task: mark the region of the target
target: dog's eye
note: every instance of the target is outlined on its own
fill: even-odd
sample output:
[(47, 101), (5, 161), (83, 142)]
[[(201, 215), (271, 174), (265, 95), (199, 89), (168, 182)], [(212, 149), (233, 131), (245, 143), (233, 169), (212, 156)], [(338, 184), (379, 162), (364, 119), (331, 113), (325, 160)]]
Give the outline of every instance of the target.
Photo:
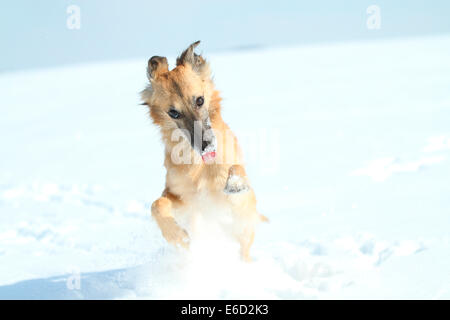
[(199, 108), (200, 107), (204, 104), (204, 98), (201, 96), (197, 98), (196, 100), (196, 104)]
[(170, 109), (168, 113), (171, 118), (175, 119), (179, 119), (181, 117), (181, 113), (174, 109)]

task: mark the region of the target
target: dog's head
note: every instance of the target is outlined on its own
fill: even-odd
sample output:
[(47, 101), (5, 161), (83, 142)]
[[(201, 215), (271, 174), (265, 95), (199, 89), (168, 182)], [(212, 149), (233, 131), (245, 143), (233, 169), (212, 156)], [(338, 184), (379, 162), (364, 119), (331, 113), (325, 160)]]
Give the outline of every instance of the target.
[(161, 129), (166, 138), (171, 136), (173, 130), (180, 130), (191, 144), (191, 147), (201, 155), (216, 153), (215, 138), (212, 132), (212, 120), (219, 112), (218, 97), (212, 81), (208, 64), (202, 56), (195, 53), (194, 49), (201, 41), (197, 41), (189, 46), (176, 60), (176, 67), (169, 71), (167, 58), (154, 55), (148, 62), (148, 77), (151, 83), (142, 93), (142, 98), (145, 104), (149, 106), (152, 119)]

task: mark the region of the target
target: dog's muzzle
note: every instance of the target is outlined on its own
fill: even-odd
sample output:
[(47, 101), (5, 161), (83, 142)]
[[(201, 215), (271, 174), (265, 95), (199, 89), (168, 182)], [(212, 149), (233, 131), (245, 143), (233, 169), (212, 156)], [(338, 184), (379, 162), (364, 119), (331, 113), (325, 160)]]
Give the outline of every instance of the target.
[(200, 121), (195, 121), (194, 126), (193, 144), (193, 148), (200, 154), (202, 158), (205, 163), (209, 163), (213, 161), (216, 157), (217, 145), (217, 140), (215, 135), (211, 126), (209, 116), (203, 123)]

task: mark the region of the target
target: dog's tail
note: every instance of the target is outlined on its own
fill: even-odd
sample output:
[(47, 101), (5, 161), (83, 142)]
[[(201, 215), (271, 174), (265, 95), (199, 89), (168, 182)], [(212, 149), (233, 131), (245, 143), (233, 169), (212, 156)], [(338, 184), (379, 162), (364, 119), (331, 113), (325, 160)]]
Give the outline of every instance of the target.
[(269, 219), (265, 216), (259, 213), (258, 214), (261, 222), (269, 222)]

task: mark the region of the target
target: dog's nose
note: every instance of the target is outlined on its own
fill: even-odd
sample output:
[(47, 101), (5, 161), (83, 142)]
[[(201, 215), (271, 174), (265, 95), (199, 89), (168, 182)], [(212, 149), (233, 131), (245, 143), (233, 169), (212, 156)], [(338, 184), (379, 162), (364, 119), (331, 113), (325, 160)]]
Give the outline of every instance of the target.
[(202, 152), (205, 151), (205, 150), (207, 147), (209, 143), (208, 142), (203, 140), (202, 143)]

